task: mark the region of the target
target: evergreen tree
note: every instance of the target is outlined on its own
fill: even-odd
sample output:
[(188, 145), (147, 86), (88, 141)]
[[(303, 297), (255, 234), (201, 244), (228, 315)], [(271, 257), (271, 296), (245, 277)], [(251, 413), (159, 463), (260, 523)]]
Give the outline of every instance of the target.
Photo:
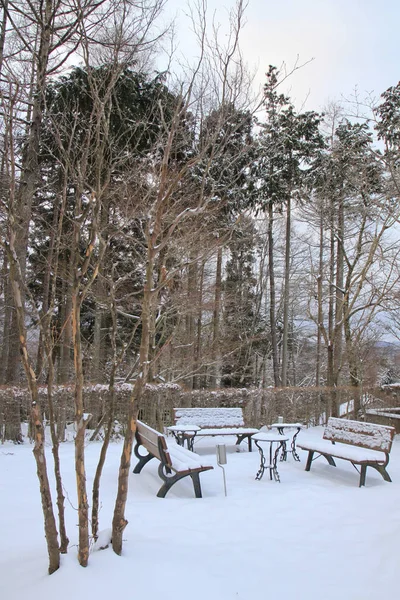
[[(270, 327), (272, 355), (275, 385), (287, 385), (287, 374), (289, 339), (290, 267), (291, 257), (292, 201), (301, 197), (310, 174), (314, 170), (319, 151), (323, 145), (323, 139), (319, 129), (322, 117), (314, 111), (297, 114), (289, 98), (277, 92), (279, 81), (279, 71), (271, 65), (267, 74), (267, 82), (264, 87), (264, 103), (266, 114), (266, 123), (259, 123), (261, 130), (257, 140), (258, 144), (253, 173), (253, 179), (256, 192), (251, 200), (251, 204), (259, 211), (266, 211), (268, 216), (269, 271), (270, 295)], [(282, 369), (280, 373), (278, 358), (278, 340), (274, 245), (273, 225), (276, 211), (282, 212), (284, 208), (286, 212), (285, 257), (284, 275), (282, 290), (283, 303), (282, 330)]]
[(256, 280), (254, 275), (255, 257), (255, 244), (256, 232), (252, 220), (247, 218), (241, 220), (234, 228), (228, 247), (230, 252), (230, 258), (226, 265), (226, 276), (223, 287), (223, 344), (224, 348), (222, 374), (222, 384), (226, 387), (245, 387), (254, 384), (254, 366), (252, 358), (252, 346), (256, 345), (255, 338), (259, 330), (256, 309), (257, 304), (256, 293)]

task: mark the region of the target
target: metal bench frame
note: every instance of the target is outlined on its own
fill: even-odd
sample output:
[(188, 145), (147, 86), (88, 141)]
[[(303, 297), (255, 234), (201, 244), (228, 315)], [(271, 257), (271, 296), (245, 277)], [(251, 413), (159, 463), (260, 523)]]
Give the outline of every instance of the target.
[[(323, 451), (319, 448), (313, 448), (311, 443), (298, 443), (298, 447), (308, 451), (308, 455), (305, 470), (310, 472), (312, 462), (321, 456), (323, 456), (331, 466), (336, 466), (334, 458), (338, 458), (349, 461), (360, 474), (359, 487), (365, 486), (367, 466), (375, 469), (380, 473), (384, 480), (390, 482), (392, 481), (386, 469), (389, 462), (389, 455), (395, 433), (395, 428), (375, 424), (330, 417), (324, 431), (323, 440), (327, 440), (331, 441), (332, 451)], [(372, 450), (376, 450), (385, 454), (385, 460), (380, 460), (362, 459), (356, 460), (352, 458), (344, 456), (342, 452), (339, 455), (335, 450), (335, 446), (336, 442), (350, 446)], [(356, 465), (360, 466), (359, 472)], [(376, 438), (380, 436), (382, 440)]]
[[(174, 468), (173, 461), (171, 457), (174, 451), (169, 449), (165, 436), (138, 420), (135, 436), (136, 438), (136, 444), (134, 448), (134, 454), (139, 460), (132, 473), (139, 474), (145, 465), (154, 458), (160, 459), (160, 464), (158, 468), (158, 474), (163, 483), (157, 494), (157, 497), (164, 498), (173, 485), (180, 480), (188, 476), (192, 479), (196, 499), (201, 498), (202, 494), (199, 474), (204, 471), (213, 469), (213, 466), (209, 465), (202, 466), (180, 470)], [(191, 459), (198, 457), (200, 459), (197, 454), (184, 449), (180, 447), (180, 452), (188, 452), (188, 457)], [(147, 455), (140, 454), (139, 450), (142, 446), (147, 451)], [(149, 441), (141, 432), (151, 436), (155, 440)]]

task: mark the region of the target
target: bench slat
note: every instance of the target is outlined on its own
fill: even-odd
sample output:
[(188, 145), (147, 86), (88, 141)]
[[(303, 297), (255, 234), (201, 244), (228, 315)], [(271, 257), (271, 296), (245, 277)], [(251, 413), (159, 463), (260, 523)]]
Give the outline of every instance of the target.
[(367, 463), (373, 463), (384, 464), (386, 460), (386, 455), (384, 452), (363, 448), (356, 446), (352, 446), (348, 444), (336, 443), (333, 445), (330, 441), (319, 440), (321, 441), (309, 442), (303, 442), (296, 444), (301, 448), (305, 450), (312, 450), (318, 453), (325, 453), (337, 458), (341, 458), (347, 460), (352, 461), (358, 464)]
[(298, 447), (308, 451), (308, 456), (305, 470), (310, 472), (315, 453), (324, 457), (330, 465), (336, 466), (333, 458), (338, 458), (349, 461), (354, 465), (360, 465), (360, 487), (365, 485), (367, 467), (371, 467), (377, 470), (385, 481), (392, 482), (386, 468), (389, 462), (389, 455), (395, 433), (395, 428), (376, 424), (330, 417), (324, 431), (322, 440), (298, 442)]
[[(168, 444), (164, 435), (138, 420), (136, 431), (136, 445), (134, 451), (139, 461), (135, 467), (133, 472), (139, 474), (144, 466), (153, 458), (157, 458), (160, 462), (158, 472), (160, 477), (164, 482), (157, 494), (158, 497), (165, 497), (169, 489), (178, 481), (187, 476), (191, 477), (196, 498), (201, 498), (202, 496), (199, 476), (200, 472), (213, 469), (212, 465), (204, 464), (198, 455), (183, 448), (174, 443)], [(142, 446), (148, 451), (148, 455), (144, 455), (138, 450)]]
[(390, 452), (391, 447), (394, 435), (394, 428), (377, 424), (361, 422), (357, 421), (330, 417), (324, 432), (323, 439), (334, 441), (379, 451)]
[(187, 450), (174, 442), (168, 442), (168, 448), (171, 459), (171, 463), (172, 468), (176, 471), (182, 471), (212, 467), (206, 461), (202, 461), (201, 457), (189, 450)]
[[(171, 466), (171, 459), (169, 455), (167, 444), (164, 436), (155, 430), (138, 420), (137, 423), (137, 436), (140, 440), (141, 445), (144, 447), (159, 460), (166, 463), (169, 466)], [(161, 453), (160, 450), (160, 443), (161, 445)]]
[(202, 428), (244, 427), (244, 423), (243, 412), (241, 408), (216, 408), (174, 408), (174, 418), (175, 424), (184, 425), (182, 424), (196, 425)]

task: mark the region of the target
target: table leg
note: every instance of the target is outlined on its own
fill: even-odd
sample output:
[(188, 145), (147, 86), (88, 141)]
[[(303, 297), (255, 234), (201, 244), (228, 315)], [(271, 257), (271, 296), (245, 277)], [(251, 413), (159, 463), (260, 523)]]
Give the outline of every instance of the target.
[(255, 444), (258, 449), (260, 456), (260, 467), (256, 475), (255, 479), (257, 480), (261, 480), (263, 476), (265, 469), (265, 458), (264, 453), (262, 447), (257, 443), (259, 442), (255, 441)]
[[(280, 477), (277, 468), (277, 460), (280, 450), (284, 451), (283, 449), (286, 444), (284, 441), (282, 441), (278, 443), (278, 444), (274, 454), (274, 458), (272, 462), (271, 463), (271, 470), (270, 468), (271, 479), (272, 481), (272, 471), (276, 482), (277, 480), (280, 484)], [(272, 454), (272, 444), (273, 446), (272, 442), (270, 448)]]
[(299, 461), (300, 463), (300, 458), (296, 450), (296, 439), (301, 429), (302, 428), (297, 428), (297, 430), (292, 439), (291, 445), (291, 449), (292, 455), (295, 461)]
[[(273, 466), (272, 451), (273, 442), (270, 442), (269, 457), (269, 465), (270, 479), (271, 481), (273, 477), (272, 472), (275, 471), (276, 467), (276, 455), (275, 453), (274, 458), (275, 466)], [(275, 478), (275, 474), (274, 472), (274, 476)]]
[(197, 432), (194, 432), (192, 436), (188, 436), (187, 439), (187, 446), (189, 450), (193, 452), (194, 450), (194, 440)]
[(184, 445), (184, 435), (183, 433), (179, 434), (179, 432), (172, 431), (172, 433), (178, 445), (183, 447)]
[[(286, 441), (285, 441), (281, 443), (282, 450), (280, 458), (281, 461), (286, 461), (287, 459), (287, 450)], [(277, 426), (278, 432), (279, 434), (283, 436), (284, 434), (284, 428), (278, 427)]]

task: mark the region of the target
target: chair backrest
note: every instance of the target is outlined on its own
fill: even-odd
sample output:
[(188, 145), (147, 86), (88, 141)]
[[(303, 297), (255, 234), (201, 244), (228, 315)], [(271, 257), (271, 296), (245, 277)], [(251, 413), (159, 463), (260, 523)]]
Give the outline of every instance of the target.
[(170, 457), (166, 440), (164, 435), (142, 422), (137, 420), (136, 438), (139, 444), (146, 448), (150, 453), (166, 465), (171, 466), (172, 462)]
[(330, 417), (326, 426), (324, 433), (323, 438), (327, 440), (349, 444), (369, 449), (382, 451), (388, 453), (390, 452), (395, 432), (395, 428), (393, 427), (345, 419)]
[(174, 408), (174, 423), (181, 425), (196, 425), (203, 428), (241, 427), (244, 426), (243, 412), (241, 408), (216, 408)]

